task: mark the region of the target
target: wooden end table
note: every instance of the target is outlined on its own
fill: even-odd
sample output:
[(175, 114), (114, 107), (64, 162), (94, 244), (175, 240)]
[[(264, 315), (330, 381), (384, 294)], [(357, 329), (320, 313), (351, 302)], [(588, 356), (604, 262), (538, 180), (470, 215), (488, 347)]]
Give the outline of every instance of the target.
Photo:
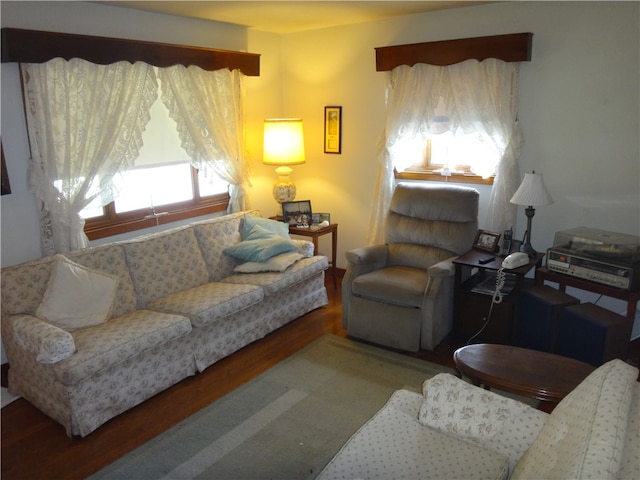
[(596, 368), (590, 365), (571, 358), (534, 350), (498, 344), (475, 344), (459, 348), (454, 353), (454, 362), (458, 371), (469, 379), (476, 385), (495, 388), (508, 392), (540, 400), (539, 410), (549, 412), (571, 391)]
[(309, 228), (300, 228), (293, 226), (289, 226), (289, 233), (295, 235), (310, 237), (314, 246), (314, 255), (318, 255), (318, 237), (331, 233), (332, 237), (332, 253), (329, 263), (331, 267), (334, 289), (337, 288), (336, 271), (337, 242), (338, 224), (330, 224), (329, 226), (315, 229)]

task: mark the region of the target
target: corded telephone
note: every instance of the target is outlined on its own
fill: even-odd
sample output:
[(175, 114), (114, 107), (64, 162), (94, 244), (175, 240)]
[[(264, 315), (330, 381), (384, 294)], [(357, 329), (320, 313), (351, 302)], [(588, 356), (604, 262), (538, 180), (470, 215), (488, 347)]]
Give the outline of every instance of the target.
[(527, 253), (521, 252), (517, 252), (507, 256), (502, 263), (502, 268), (507, 269), (513, 269), (529, 264), (529, 257)]

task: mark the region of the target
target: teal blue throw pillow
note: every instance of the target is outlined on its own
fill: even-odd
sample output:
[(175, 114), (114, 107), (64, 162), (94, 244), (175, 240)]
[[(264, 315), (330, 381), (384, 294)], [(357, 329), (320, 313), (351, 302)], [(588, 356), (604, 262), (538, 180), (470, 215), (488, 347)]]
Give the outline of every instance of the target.
[(270, 219), (259, 217), (252, 215), (245, 214), (241, 234), (242, 240), (246, 240), (253, 227), (258, 225), (275, 234), (287, 239), (290, 239), (288, 224)]
[(296, 246), (292, 241), (274, 233), (259, 225), (254, 225), (248, 234), (246, 239), (235, 245), (224, 249), (225, 253), (235, 258), (243, 261), (260, 262), (265, 262), (275, 255), (296, 250)]

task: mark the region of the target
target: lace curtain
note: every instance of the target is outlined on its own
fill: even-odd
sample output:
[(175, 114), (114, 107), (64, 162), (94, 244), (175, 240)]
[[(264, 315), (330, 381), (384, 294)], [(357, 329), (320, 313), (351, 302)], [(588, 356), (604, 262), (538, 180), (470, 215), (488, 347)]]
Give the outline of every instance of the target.
[(192, 159), (192, 165), (203, 173), (206, 178), (213, 174), (230, 184), (230, 195), (229, 212), (240, 211), (248, 207), (246, 191), (249, 185), (248, 176), (245, 171), (243, 153), (244, 114), (243, 110), (244, 86), (242, 74), (238, 70), (230, 71), (226, 69), (209, 72), (195, 66), (186, 67), (179, 65), (160, 70), (160, 77), (162, 84), (162, 99), (177, 124), (182, 146)]
[(89, 241), (83, 231), (84, 221), (78, 213), (96, 198), (104, 205), (114, 200), (110, 181), (120, 168), (133, 163), (142, 144), (142, 133), (149, 119), (149, 108), (157, 96), (156, 79), (151, 66), (141, 63), (121, 62), (106, 66), (98, 65), (79, 59), (65, 60), (58, 58), (42, 64), (21, 64), (31, 156), (28, 175), (29, 187), (41, 204), (41, 245), (44, 256), (86, 247)]
[(473, 135), (482, 142), (483, 146), (494, 152), (493, 157), (499, 160), (493, 165), (470, 159), (471, 170), (483, 174), (495, 170), (496, 174), (489, 201), (488, 216), (484, 224), (489, 230), (500, 231), (516, 224), (516, 207), (508, 202), (520, 183), (518, 161), (522, 145), (522, 138), (517, 119), (517, 108), (519, 63), (488, 59), (481, 62), (470, 60), (446, 67), (418, 64), (412, 67), (400, 66), (390, 71), (387, 89), (387, 119), (378, 154), (379, 162), (376, 195), (369, 222), (369, 243), (380, 243), (384, 241), (384, 220), (394, 187), (394, 167), (402, 162), (402, 151), (406, 144), (417, 139), (423, 141), (430, 135), (443, 133), (442, 113), (446, 112), (447, 128), (455, 134)]

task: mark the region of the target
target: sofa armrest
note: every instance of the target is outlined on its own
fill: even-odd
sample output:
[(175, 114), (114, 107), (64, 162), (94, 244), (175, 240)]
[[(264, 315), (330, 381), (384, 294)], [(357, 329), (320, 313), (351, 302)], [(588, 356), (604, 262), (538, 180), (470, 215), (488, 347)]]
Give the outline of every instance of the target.
[(73, 337), (70, 333), (58, 327), (48, 323), (34, 316), (28, 315), (16, 315), (7, 320), (12, 323), (13, 337), (18, 347), (24, 349), (34, 356), (38, 362), (46, 364), (56, 363), (74, 354), (76, 349)]

